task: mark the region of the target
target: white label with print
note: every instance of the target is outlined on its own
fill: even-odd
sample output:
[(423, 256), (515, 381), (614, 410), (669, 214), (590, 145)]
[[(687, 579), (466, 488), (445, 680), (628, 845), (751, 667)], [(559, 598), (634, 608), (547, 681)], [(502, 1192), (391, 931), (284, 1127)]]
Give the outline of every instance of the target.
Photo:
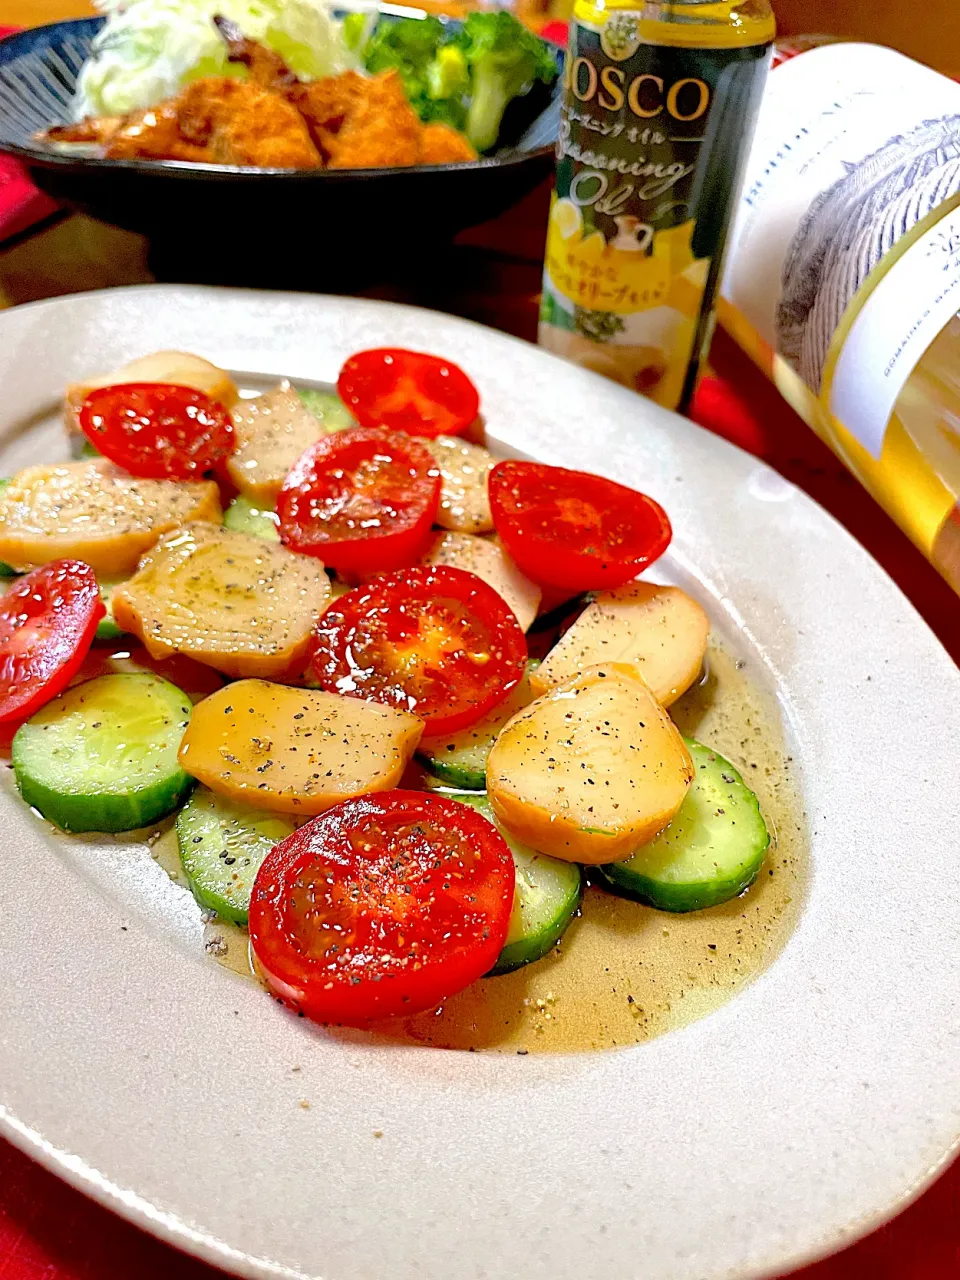
[(875, 457), (879, 457), (887, 424), (902, 389), (927, 349), (960, 308), (960, 206), (940, 220), (903, 254), (875, 287), (853, 323), (837, 361), (829, 393), (829, 410)]
[(897, 240), (960, 188), (960, 161), (954, 144), (960, 129), (960, 85), (890, 50), (871, 45), (839, 44), (806, 51), (770, 72), (730, 244), (722, 294), (818, 394), (833, 334), (857, 291)]

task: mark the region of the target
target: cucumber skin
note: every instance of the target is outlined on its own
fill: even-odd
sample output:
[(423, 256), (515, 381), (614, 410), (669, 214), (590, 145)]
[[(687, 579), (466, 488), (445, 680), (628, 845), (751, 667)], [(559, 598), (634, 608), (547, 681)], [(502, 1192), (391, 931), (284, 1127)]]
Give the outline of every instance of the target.
[[(564, 905), (564, 912), (538, 933), (517, 940), (504, 946), (496, 963), (484, 977), (502, 976), (542, 959), (554, 948), (580, 909), (583, 891), (583, 876), (578, 867), (578, 879), (575, 892)], [(472, 791), (450, 796), (471, 807), (491, 822), (504, 838), (512, 854), (516, 854), (515, 843), (492, 818), (492, 812), (485, 791), (482, 795)], [(533, 856), (548, 857), (523, 847), (519, 847)]]
[[(424, 751), (416, 751), (415, 757), (428, 771), (441, 781), (454, 788), (474, 792), (486, 792), (486, 761), (495, 739), (496, 734), (484, 745), (475, 745), (467, 750), (474, 751), (483, 751), (483, 764), (479, 766), (461, 763), (456, 759), (457, 751), (447, 756), (430, 754)], [(540, 659), (529, 659), (526, 665), (526, 677), (539, 666)], [(491, 714), (495, 715), (498, 707)]]
[[(196, 837), (200, 836), (200, 843), (209, 837), (210, 832), (205, 835), (200, 824), (193, 826), (192, 801), (181, 808), (177, 816), (175, 826), (182, 866), (195, 899), (202, 908), (213, 911), (221, 918), (242, 926), (248, 925), (249, 899), (254, 877), (250, 877), (249, 890), (244, 901), (232, 901), (214, 888), (205, 887), (202, 882), (205, 877), (205, 864), (195, 853)], [(255, 821), (265, 821), (271, 816), (266, 811), (256, 810), (251, 812)], [(288, 829), (287, 836), (295, 830), (295, 825), (276, 814), (276, 820)], [(205, 793), (202, 789), (196, 796), (196, 800), (202, 799)], [(260, 860), (268, 854), (266, 849)], [(214, 804), (218, 802), (214, 793)]]
[(104, 642), (116, 640), (128, 634), (121, 629), (116, 623), (109, 611), (99, 622), (93, 639), (98, 642)]
[(128, 634), (117, 625), (112, 612), (112, 592), (119, 582), (100, 583), (101, 598), (106, 608), (105, 616), (99, 621), (93, 640), (100, 642), (116, 640)]
[(416, 752), (416, 759), (432, 774), (441, 781), (454, 788), (477, 793), (486, 792), (486, 771), (446, 761), (439, 757), (430, 756)]
[(179, 806), (193, 789), (194, 779), (181, 771), (134, 796), (110, 795), (95, 797), (88, 795), (69, 796), (49, 789), (18, 770), (16, 737), (13, 746), (13, 764), (21, 796), (26, 803), (39, 811), (42, 816), (62, 830), (71, 833), (96, 832), (124, 832), (146, 827), (165, 817)]
[[(738, 769), (716, 751), (709, 751), (721, 768), (729, 770), (745, 793), (744, 802), (754, 809), (765, 833), (765, 839), (758, 847), (752, 860), (741, 874), (705, 883), (670, 884), (648, 877), (629, 868), (630, 858), (621, 862), (592, 867), (590, 873), (596, 882), (618, 894), (659, 910), (676, 914), (704, 910), (721, 905), (739, 896), (755, 882), (769, 849), (770, 839), (756, 796), (744, 783)], [(696, 764), (695, 750), (706, 751), (702, 744), (686, 739)]]
[(491, 977), (502, 976), (542, 959), (556, 946), (579, 911), (582, 902), (583, 890), (583, 878), (581, 873), (580, 883), (574, 897), (570, 902), (568, 914), (555, 920), (553, 926), (528, 939), (520, 939), (504, 947), (496, 963), (486, 976)]
[(724, 904), (739, 896), (756, 880), (763, 858), (748, 876), (715, 882), (709, 886), (667, 886), (634, 873), (624, 876), (618, 874), (615, 869), (621, 864), (592, 867), (590, 873), (597, 883), (621, 896), (658, 910), (674, 914), (684, 914), (707, 909)]

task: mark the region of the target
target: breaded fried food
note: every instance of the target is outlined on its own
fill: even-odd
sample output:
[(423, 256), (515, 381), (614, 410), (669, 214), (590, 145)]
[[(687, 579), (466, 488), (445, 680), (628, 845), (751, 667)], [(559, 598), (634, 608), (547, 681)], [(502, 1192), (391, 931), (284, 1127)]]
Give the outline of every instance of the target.
[(320, 156), (298, 111), (283, 97), (251, 83), (222, 77), (212, 77), (192, 82), (176, 99), (182, 134), (194, 140), (205, 139), (216, 163), (273, 168), (314, 168), (321, 164)]
[(251, 83), (224, 77), (209, 77), (192, 82), (179, 95), (154, 108), (134, 114), (112, 137), (105, 153), (109, 159), (154, 158), (270, 168), (316, 168), (322, 161), (299, 112), (284, 98)]
[(53, 126), (40, 136), (49, 142), (79, 143), (105, 146), (115, 134), (127, 121), (126, 117), (103, 116), (105, 117), (87, 117), (76, 123)]
[(407, 100), (398, 74), (393, 70), (366, 79), (354, 105), (348, 111), (341, 128), (331, 140), (329, 167), (341, 169), (356, 168), (407, 167), (420, 163), (422, 125)]
[(348, 71), (338, 76), (325, 78), (308, 84), (299, 84), (289, 93), (289, 97), (305, 119), (313, 141), (325, 159), (329, 160), (335, 138), (350, 115), (356, 110), (364, 95), (368, 79), (354, 71)]
[(465, 136), (446, 124), (434, 122), (423, 126), (421, 137), (421, 149), (419, 163), (425, 165), (435, 165), (471, 161), (477, 159), (477, 153)]
[(195, 140), (182, 134), (177, 99), (171, 99), (154, 107), (132, 113), (110, 139), (105, 149), (105, 157), (111, 159), (165, 159), (207, 163), (215, 162), (214, 154), (203, 140)]

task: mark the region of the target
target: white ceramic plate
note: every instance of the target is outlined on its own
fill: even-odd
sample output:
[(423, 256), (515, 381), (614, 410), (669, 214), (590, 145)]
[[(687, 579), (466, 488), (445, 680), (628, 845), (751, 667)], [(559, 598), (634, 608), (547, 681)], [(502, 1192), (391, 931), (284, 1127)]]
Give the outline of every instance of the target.
[(0, 797), (0, 1128), (12, 1141), (89, 1194), (162, 1237), (242, 1275), (407, 1280), (587, 1280), (640, 1275), (651, 1280), (714, 1280), (774, 1273), (843, 1244), (902, 1207), (941, 1167), (960, 1133), (960, 676), (913, 608), (855, 542), (811, 501), (755, 460), (627, 392), (522, 343), (460, 320), (402, 307), (330, 298), (152, 286), (44, 302), (0, 315), (0, 470), (63, 454), (56, 409), (64, 384), (157, 347), (193, 349), (255, 382), (280, 375), (330, 382), (347, 353), (381, 343), (442, 351), (460, 360), (477, 379), (494, 441), (537, 458), (603, 472), (649, 491), (666, 505), (675, 526), (670, 572), (695, 578), (719, 625), (760, 659), (784, 706), (810, 827), (811, 873), (800, 925), (770, 970), (710, 1017), (632, 1049), (562, 1057), (470, 1054), (339, 1041), (285, 1014), (259, 990), (197, 956), (198, 917), (191, 901), (149, 858), (119, 847), (55, 839), (15, 799)]

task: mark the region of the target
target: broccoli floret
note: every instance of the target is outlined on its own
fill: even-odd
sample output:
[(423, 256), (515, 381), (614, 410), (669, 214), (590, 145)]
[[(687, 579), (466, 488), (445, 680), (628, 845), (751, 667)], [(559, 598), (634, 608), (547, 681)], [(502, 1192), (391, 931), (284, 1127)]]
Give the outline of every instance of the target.
[(466, 118), (464, 96), (469, 88), (469, 75), (462, 52), (450, 45), (446, 26), (436, 16), (423, 19), (381, 20), (363, 48), (364, 67), (373, 74), (393, 69), (400, 75), (408, 101), (424, 123), (440, 121), (462, 131)]
[(471, 75), (471, 93), (466, 125), (467, 136), (478, 152), (485, 152), (496, 144), (504, 111), (511, 100), (529, 91), (537, 80), (550, 84), (558, 73), (551, 48), (506, 11), (470, 13), (455, 43), (462, 50)]
[(439, 48), (427, 71), (427, 88), (429, 96), (435, 100), (447, 99), (457, 97), (470, 90), (470, 74), (463, 51), (454, 45), (447, 45)]
[(427, 95), (427, 77), (428, 69), (445, 34), (443, 25), (436, 16), (422, 19), (380, 20), (363, 50), (364, 65), (369, 72), (376, 74), (393, 69), (399, 74), (410, 101)]

